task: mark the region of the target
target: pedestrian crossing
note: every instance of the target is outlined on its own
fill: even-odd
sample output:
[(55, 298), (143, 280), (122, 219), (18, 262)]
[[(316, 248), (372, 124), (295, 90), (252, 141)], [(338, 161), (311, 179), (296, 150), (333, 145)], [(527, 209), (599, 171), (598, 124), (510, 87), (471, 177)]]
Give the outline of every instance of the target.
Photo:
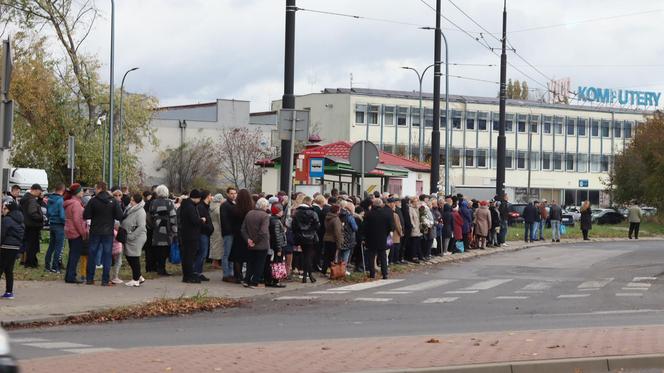
[(54, 351), (64, 352), (74, 354), (83, 354), (113, 351), (116, 349), (104, 347), (96, 347), (86, 344), (63, 341), (54, 341), (42, 338), (11, 338), (11, 344), (16, 345)]
[(608, 294), (617, 297), (643, 297), (656, 283), (658, 277), (648, 276), (638, 276), (631, 279), (619, 279), (608, 277), (580, 280), (561, 280), (535, 281), (522, 278), (501, 278), (477, 279), (449, 278), (427, 279), (420, 281), (398, 279), (380, 280), (312, 291), (304, 295), (281, 296), (273, 300), (320, 300), (342, 298), (359, 303), (381, 303), (398, 302), (406, 299), (423, 304), (441, 304), (457, 302), (464, 299), (477, 299), (481, 295), (497, 302), (524, 301), (547, 297), (563, 302), (581, 301), (600, 294), (604, 297)]

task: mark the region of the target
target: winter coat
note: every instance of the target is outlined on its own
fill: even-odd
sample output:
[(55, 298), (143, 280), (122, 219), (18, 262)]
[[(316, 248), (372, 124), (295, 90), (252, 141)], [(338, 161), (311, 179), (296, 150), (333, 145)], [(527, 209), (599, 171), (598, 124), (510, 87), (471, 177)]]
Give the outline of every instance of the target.
[(24, 195), (20, 201), (20, 206), (24, 216), (24, 223), (26, 228), (30, 227), (33, 228), (42, 228), (44, 224), (44, 218), (42, 209), (38, 199), (28, 192)]
[(491, 215), (491, 228), (494, 229), (500, 227), (501, 220), (499, 212), (497, 208), (495, 207), (489, 207), (489, 208)]
[(210, 238), (210, 250), (209, 257), (214, 260), (221, 260), (223, 255), (223, 241), (221, 223), (221, 203), (213, 201), (210, 206), (210, 218), (213, 225), (213, 232)]
[(331, 212), (328, 212), (325, 218), (325, 232), (323, 240), (325, 242), (335, 242), (337, 250), (341, 250), (343, 243), (343, 230), (342, 223), (338, 215)]
[(475, 213), (475, 235), (482, 237), (487, 237), (490, 229), (491, 229), (492, 223), (491, 213), (489, 210), (488, 206), (480, 206)]
[(446, 203), (443, 207), (443, 212), (442, 216), (443, 224), (443, 238), (451, 239), (453, 236), (454, 220), (452, 212), (452, 207)]
[(254, 251), (268, 251), (270, 248), (270, 234), (269, 230), (270, 218), (269, 214), (265, 210), (255, 209), (248, 212), (241, 227), (242, 236), (247, 242), (250, 238), (253, 242), (255, 246), (248, 246), (248, 249)]
[(562, 220), (562, 210), (559, 205), (553, 204), (550, 207), (549, 216), (550, 220), (554, 221), (558, 221)]
[(237, 205), (229, 200), (227, 200), (220, 206), (221, 224), (221, 230), (222, 236), (229, 236), (234, 234), (233, 227), (236, 225), (241, 226), (241, 220), (238, 224), (237, 222), (239, 219), (239, 213)]
[(341, 250), (349, 250), (355, 247), (357, 241), (357, 237), (358, 225), (354, 217), (351, 213), (344, 209), (340, 211), (339, 217), (342, 223), (343, 229), (343, 244)]
[(203, 224), (196, 205), (189, 197), (181, 203), (179, 211), (179, 229), (181, 241), (196, 241), (200, 240), (201, 228)]
[(394, 244), (400, 244), (401, 242), (401, 238), (403, 235), (403, 231), (401, 223), (401, 220), (396, 210), (393, 214), (394, 224), (395, 228), (392, 234), (392, 240)]
[(463, 219), (463, 223), (462, 230), (464, 234), (470, 233), (473, 225), (473, 213), (472, 209), (468, 206), (468, 202), (463, 199), (460, 203), (459, 211)]
[(121, 226), (123, 228), (127, 231), (127, 240), (124, 246), (124, 254), (129, 257), (140, 257), (142, 248), (147, 240), (146, 215), (144, 208), (144, 202), (143, 201), (133, 206), (128, 206), (125, 211)]
[(198, 211), (201, 218), (205, 218), (205, 222), (201, 225), (201, 234), (205, 235), (209, 237), (214, 233), (214, 226), (210, 214), (210, 206), (204, 202), (201, 201), (197, 206)]
[(61, 225), (65, 224), (65, 219), (66, 219), (64, 207), (64, 201), (63, 196), (55, 193), (48, 196), (47, 209), (47, 215), (49, 220), (49, 224), (54, 225), (54, 224)]
[(24, 234), (24, 217), (22, 212), (18, 209), (17, 209), (10, 212), (2, 218), (1, 225), (1, 236), (0, 240), (2, 249), (19, 250), (23, 242)]
[(642, 211), (639, 206), (633, 205), (635, 206), (633, 206), (629, 208), (628, 221), (631, 223), (640, 223), (642, 218)]
[(150, 201), (148, 216), (148, 225), (152, 227), (152, 240), (151, 245), (154, 246), (169, 247), (177, 237), (178, 231), (178, 218), (176, 209), (172, 201), (166, 198), (159, 197)]
[(433, 216), (430, 210), (426, 205), (422, 203), (419, 208), (420, 227), (420, 231), (423, 235), (430, 236), (430, 234), (434, 224)]
[(509, 210), (510, 210), (509, 206), (510, 206), (509, 202), (504, 201), (500, 201), (498, 206), (498, 210), (502, 221), (508, 222), (509, 220)]
[(75, 239), (80, 237), (85, 240), (88, 238), (89, 233), (87, 224), (83, 217), (84, 208), (81, 200), (76, 197), (72, 197), (64, 202), (65, 216), (65, 237), (68, 239)]
[(539, 211), (540, 218), (542, 221), (546, 221), (548, 219), (549, 215), (547, 211), (546, 207), (544, 203), (541, 203), (538, 208), (538, 213)]
[(119, 221), (122, 220), (123, 213), (119, 204), (107, 191), (102, 191), (89, 201), (85, 207), (84, 212), (84, 219), (91, 220), (90, 234), (101, 235), (112, 235), (114, 230), (115, 220)]
[(411, 236), (413, 225), (411, 221), (410, 208), (410, 204), (408, 200), (404, 198), (401, 202), (402, 224), (403, 231), (405, 236)]
[(537, 220), (538, 214), (537, 208), (531, 203), (524, 208), (523, 215), (524, 222), (527, 223), (531, 224), (535, 222)]
[(421, 237), (422, 235), (421, 231), (420, 230), (420, 216), (418, 208), (414, 207), (413, 205), (409, 206), (409, 215), (411, 224), (410, 236), (413, 237)]
[(318, 231), (321, 225), (316, 212), (313, 208), (306, 205), (302, 205), (297, 208), (293, 217), (292, 228), (294, 236), (294, 241), (296, 245), (313, 245), (319, 243)]
[(326, 216), (331, 210), (331, 206), (327, 205), (321, 207), (315, 204), (312, 207), (318, 216), (318, 220), (320, 224), (318, 229), (317, 234), (319, 241), (324, 241), (324, 237), (326, 232), (325, 221)]
[(589, 208), (581, 212), (581, 216), (580, 221), (582, 231), (583, 230), (591, 230), (592, 228), (592, 212), (591, 208)]
[(453, 213), (454, 225), (453, 224), (454, 238), (456, 240), (462, 240), (463, 238), (463, 228), (464, 220), (460, 212), (458, 211), (454, 211)]
[(281, 220), (278, 216), (272, 215), (269, 222), (270, 244), (271, 249), (277, 252), (281, 251), (288, 245), (284, 226)]
[(385, 250), (387, 249), (387, 238), (395, 228), (393, 215), (393, 211), (388, 207), (384, 207), (382, 208), (374, 208), (367, 212), (364, 218), (364, 222), (365, 240), (368, 250), (374, 251)]
[[(406, 233), (405, 230), (405, 220), (402, 208), (398, 206), (395, 208), (395, 212), (398, 216), (401, 228), (401, 232), (400, 236), (403, 237), (404, 237)], [(395, 222), (396, 224), (396, 219)]]

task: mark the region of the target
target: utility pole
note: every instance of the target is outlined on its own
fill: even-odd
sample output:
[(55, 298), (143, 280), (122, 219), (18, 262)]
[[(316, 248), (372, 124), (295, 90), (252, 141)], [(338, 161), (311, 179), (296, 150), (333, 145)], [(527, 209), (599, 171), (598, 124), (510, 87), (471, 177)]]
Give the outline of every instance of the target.
[(433, 96), (433, 125), (431, 141), (431, 166), (430, 193), (435, 195), (438, 191), (438, 184), (440, 176), (440, 88), (441, 66), (441, 37), (442, 33), (441, 26), (441, 0), (436, 0), (436, 25), (434, 43), (434, 67)]
[[(282, 99), (282, 109), (295, 109), (294, 82), (295, 35), (295, 18), (297, 9), (296, 4), (296, 0), (286, 0), (285, 44), (284, 88), (284, 93)], [(281, 159), (280, 182), (280, 190), (284, 191), (288, 190), (292, 176), (291, 167), (293, 160), (291, 157), (291, 149), (294, 145), (292, 139), (281, 140), (281, 146), (280, 153)], [(289, 201), (291, 197), (289, 194)]]
[(113, 186), (114, 172), (113, 168), (114, 162), (114, 73), (115, 51), (115, 9), (114, 0), (111, 0), (111, 35), (110, 58), (110, 90), (109, 97), (110, 95), (109, 126), (109, 170), (108, 185), (109, 191)]
[(506, 143), (505, 131), (506, 121), (506, 67), (507, 63), (506, 48), (506, 25), (507, 21), (506, 0), (504, 0), (503, 20), (502, 31), (502, 48), (501, 59), (500, 82), (499, 118), (499, 133), (497, 141), (497, 157), (496, 194), (502, 201), (505, 191), (505, 165)]

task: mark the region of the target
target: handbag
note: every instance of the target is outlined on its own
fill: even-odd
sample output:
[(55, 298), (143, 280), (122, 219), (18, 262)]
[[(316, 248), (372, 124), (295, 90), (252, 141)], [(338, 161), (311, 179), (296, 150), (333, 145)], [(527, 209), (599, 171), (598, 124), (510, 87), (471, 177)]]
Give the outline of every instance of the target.
[(330, 279), (340, 279), (345, 277), (346, 275), (346, 263), (342, 261), (337, 261), (339, 262), (332, 263), (330, 267)]
[(115, 238), (116, 241), (122, 243), (122, 244), (126, 244), (127, 242), (127, 237), (128, 233), (126, 229), (122, 227), (119, 227)]
[(271, 273), (272, 277), (276, 280), (282, 280), (286, 278), (287, 278), (287, 274), (286, 267), (285, 263), (283, 261), (281, 262), (274, 262), (270, 264)]
[(176, 241), (171, 244), (170, 251), (169, 259), (170, 263), (175, 264), (180, 264), (181, 262), (181, 255), (178, 242)]

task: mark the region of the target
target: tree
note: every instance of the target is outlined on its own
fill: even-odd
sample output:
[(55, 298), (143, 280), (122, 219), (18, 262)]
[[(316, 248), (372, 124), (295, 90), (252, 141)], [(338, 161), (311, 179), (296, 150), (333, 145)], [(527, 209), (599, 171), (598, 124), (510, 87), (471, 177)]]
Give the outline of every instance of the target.
[(516, 80), (513, 85), (513, 90), (511, 94), (508, 98), (515, 99), (520, 99), (521, 97), (521, 84), (519, 80)]
[(664, 190), (664, 142), (660, 139), (664, 138), (664, 113), (658, 111), (643, 124), (635, 128), (633, 139), (623, 152), (615, 157), (614, 166), (611, 172), (610, 181), (614, 189), (614, 199), (618, 202), (628, 202), (635, 199), (643, 203), (649, 204), (659, 208), (664, 208), (664, 194), (660, 191)]
[(511, 99), (513, 95), (514, 88), (514, 84), (512, 81), (512, 79), (508, 79), (508, 82), (506, 88), (506, 97), (509, 99)]
[(529, 98), (529, 92), (528, 85), (526, 81), (521, 82), (518, 80), (512, 81), (512, 79), (508, 79), (508, 82), (506, 88), (506, 95), (507, 99), (520, 99), (525, 100)]
[(233, 129), (224, 129), (221, 134), (218, 145), (222, 179), (229, 184), (237, 188), (245, 188), (256, 191), (260, 190), (260, 184), (263, 171), (261, 167), (256, 165), (256, 162), (261, 159), (270, 158), (276, 155), (260, 143), (263, 136), (262, 131), (259, 129), (252, 131), (246, 128), (235, 128)]
[(521, 84), (521, 94), (520, 98), (524, 100), (527, 100), (529, 97), (529, 89), (528, 85), (526, 81), (523, 81)]
[(173, 191), (183, 192), (195, 188), (213, 189), (220, 173), (220, 162), (214, 150), (215, 146), (214, 142), (210, 139), (200, 139), (196, 141), (187, 143), (177, 148), (169, 148), (162, 152), (160, 165), (157, 171), (165, 170), (166, 174), (166, 183), (169, 189)]

